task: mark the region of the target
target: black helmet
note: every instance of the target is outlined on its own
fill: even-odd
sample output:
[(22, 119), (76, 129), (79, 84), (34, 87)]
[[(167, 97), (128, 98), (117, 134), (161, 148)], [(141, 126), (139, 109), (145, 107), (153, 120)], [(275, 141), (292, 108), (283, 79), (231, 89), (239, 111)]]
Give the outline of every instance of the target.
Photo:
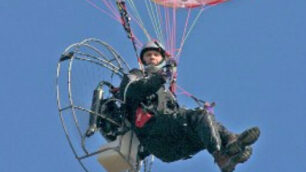
[(163, 45), (157, 41), (155, 40), (152, 41), (150, 41), (143, 46), (141, 51), (140, 54), (140, 58), (142, 63), (145, 64), (143, 60), (143, 57), (144, 53), (148, 51), (153, 50), (160, 52), (163, 58), (166, 59), (164, 58), (169, 56), (166, 51)]

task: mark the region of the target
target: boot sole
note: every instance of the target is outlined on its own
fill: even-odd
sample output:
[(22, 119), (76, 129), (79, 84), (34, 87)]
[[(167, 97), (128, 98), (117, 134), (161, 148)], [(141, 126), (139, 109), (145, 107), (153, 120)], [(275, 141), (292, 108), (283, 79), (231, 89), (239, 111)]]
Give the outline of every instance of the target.
[(238, 137), (237, 141), (236, 141), (231, 144), (230, 144), (226, 147), (227, 153), (228, 155), (232, 155), (237, 154), (237, 153), (242, 151), (245, 147), (253, 144), (257, 141), (260, 135), (260, 131), (258, 127), (254, 127), (254, 128), (249, 129), (245, 131)]
[(221, 169), (222, 172), (233, 172), (235, 168), (239, 163), (243, 163), (247, 161), (251, 156), (253, 151), (251, 147), (247, 146), (241, 153), (239, 153), (231, 158), (229, 162), (226, 166)]

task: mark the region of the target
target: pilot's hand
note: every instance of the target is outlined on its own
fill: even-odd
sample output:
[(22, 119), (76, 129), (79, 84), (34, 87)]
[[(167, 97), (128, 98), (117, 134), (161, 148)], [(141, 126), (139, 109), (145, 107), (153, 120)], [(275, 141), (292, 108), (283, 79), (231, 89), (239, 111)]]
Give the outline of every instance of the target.
[(209, 103), (210, 102), (205, 102), (204, 106), (204, 110), (205, 110), (209, 113), (215, 114), (214, 113), (214, 108), (216, 105), (216, 103), (215, 102)]
[(173, 59), (168, 59), (166, 65), (165, 64), (165, 69), (164, 69), (168, 78), (172, 78), (175, 77), (177, 64), (175, 60)]

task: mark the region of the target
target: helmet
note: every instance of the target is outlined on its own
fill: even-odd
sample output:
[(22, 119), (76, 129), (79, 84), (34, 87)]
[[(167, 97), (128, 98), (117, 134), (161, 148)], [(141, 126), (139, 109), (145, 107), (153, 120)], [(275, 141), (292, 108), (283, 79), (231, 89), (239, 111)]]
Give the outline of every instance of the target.
[(142, 63), (145, 64), (143, 59), (143, 55), (146, 54), (144, 53), (150, 50), (154, 50), (160, 52), (164, 59), (169, 56), (164, 47), (162, 44), (155, 40), (151, 41), (150, 41), (143, 46), (141, 51), (140, 54), (140, 58)]

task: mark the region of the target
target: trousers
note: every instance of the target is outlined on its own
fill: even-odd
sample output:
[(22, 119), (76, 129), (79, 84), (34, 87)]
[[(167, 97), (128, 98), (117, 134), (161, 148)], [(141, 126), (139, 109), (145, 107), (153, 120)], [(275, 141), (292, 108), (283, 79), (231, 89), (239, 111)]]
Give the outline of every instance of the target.
[(190, 158), (194, 155), (202, 150), (207, 149), (211, 154), (221, 146), (226, 144), (230, 135), (233, 134), (225, 128), (222, 124), (215, 121), (214, 114), (208, 112), (202, 109), (188, 109), (180, 108), (177, 113), (156, 115), (147, 123), (141, 128), (135, 128), (135, 131), (144, 149), (158, 158), (165, 162), (172, 162), (177, 160)]

